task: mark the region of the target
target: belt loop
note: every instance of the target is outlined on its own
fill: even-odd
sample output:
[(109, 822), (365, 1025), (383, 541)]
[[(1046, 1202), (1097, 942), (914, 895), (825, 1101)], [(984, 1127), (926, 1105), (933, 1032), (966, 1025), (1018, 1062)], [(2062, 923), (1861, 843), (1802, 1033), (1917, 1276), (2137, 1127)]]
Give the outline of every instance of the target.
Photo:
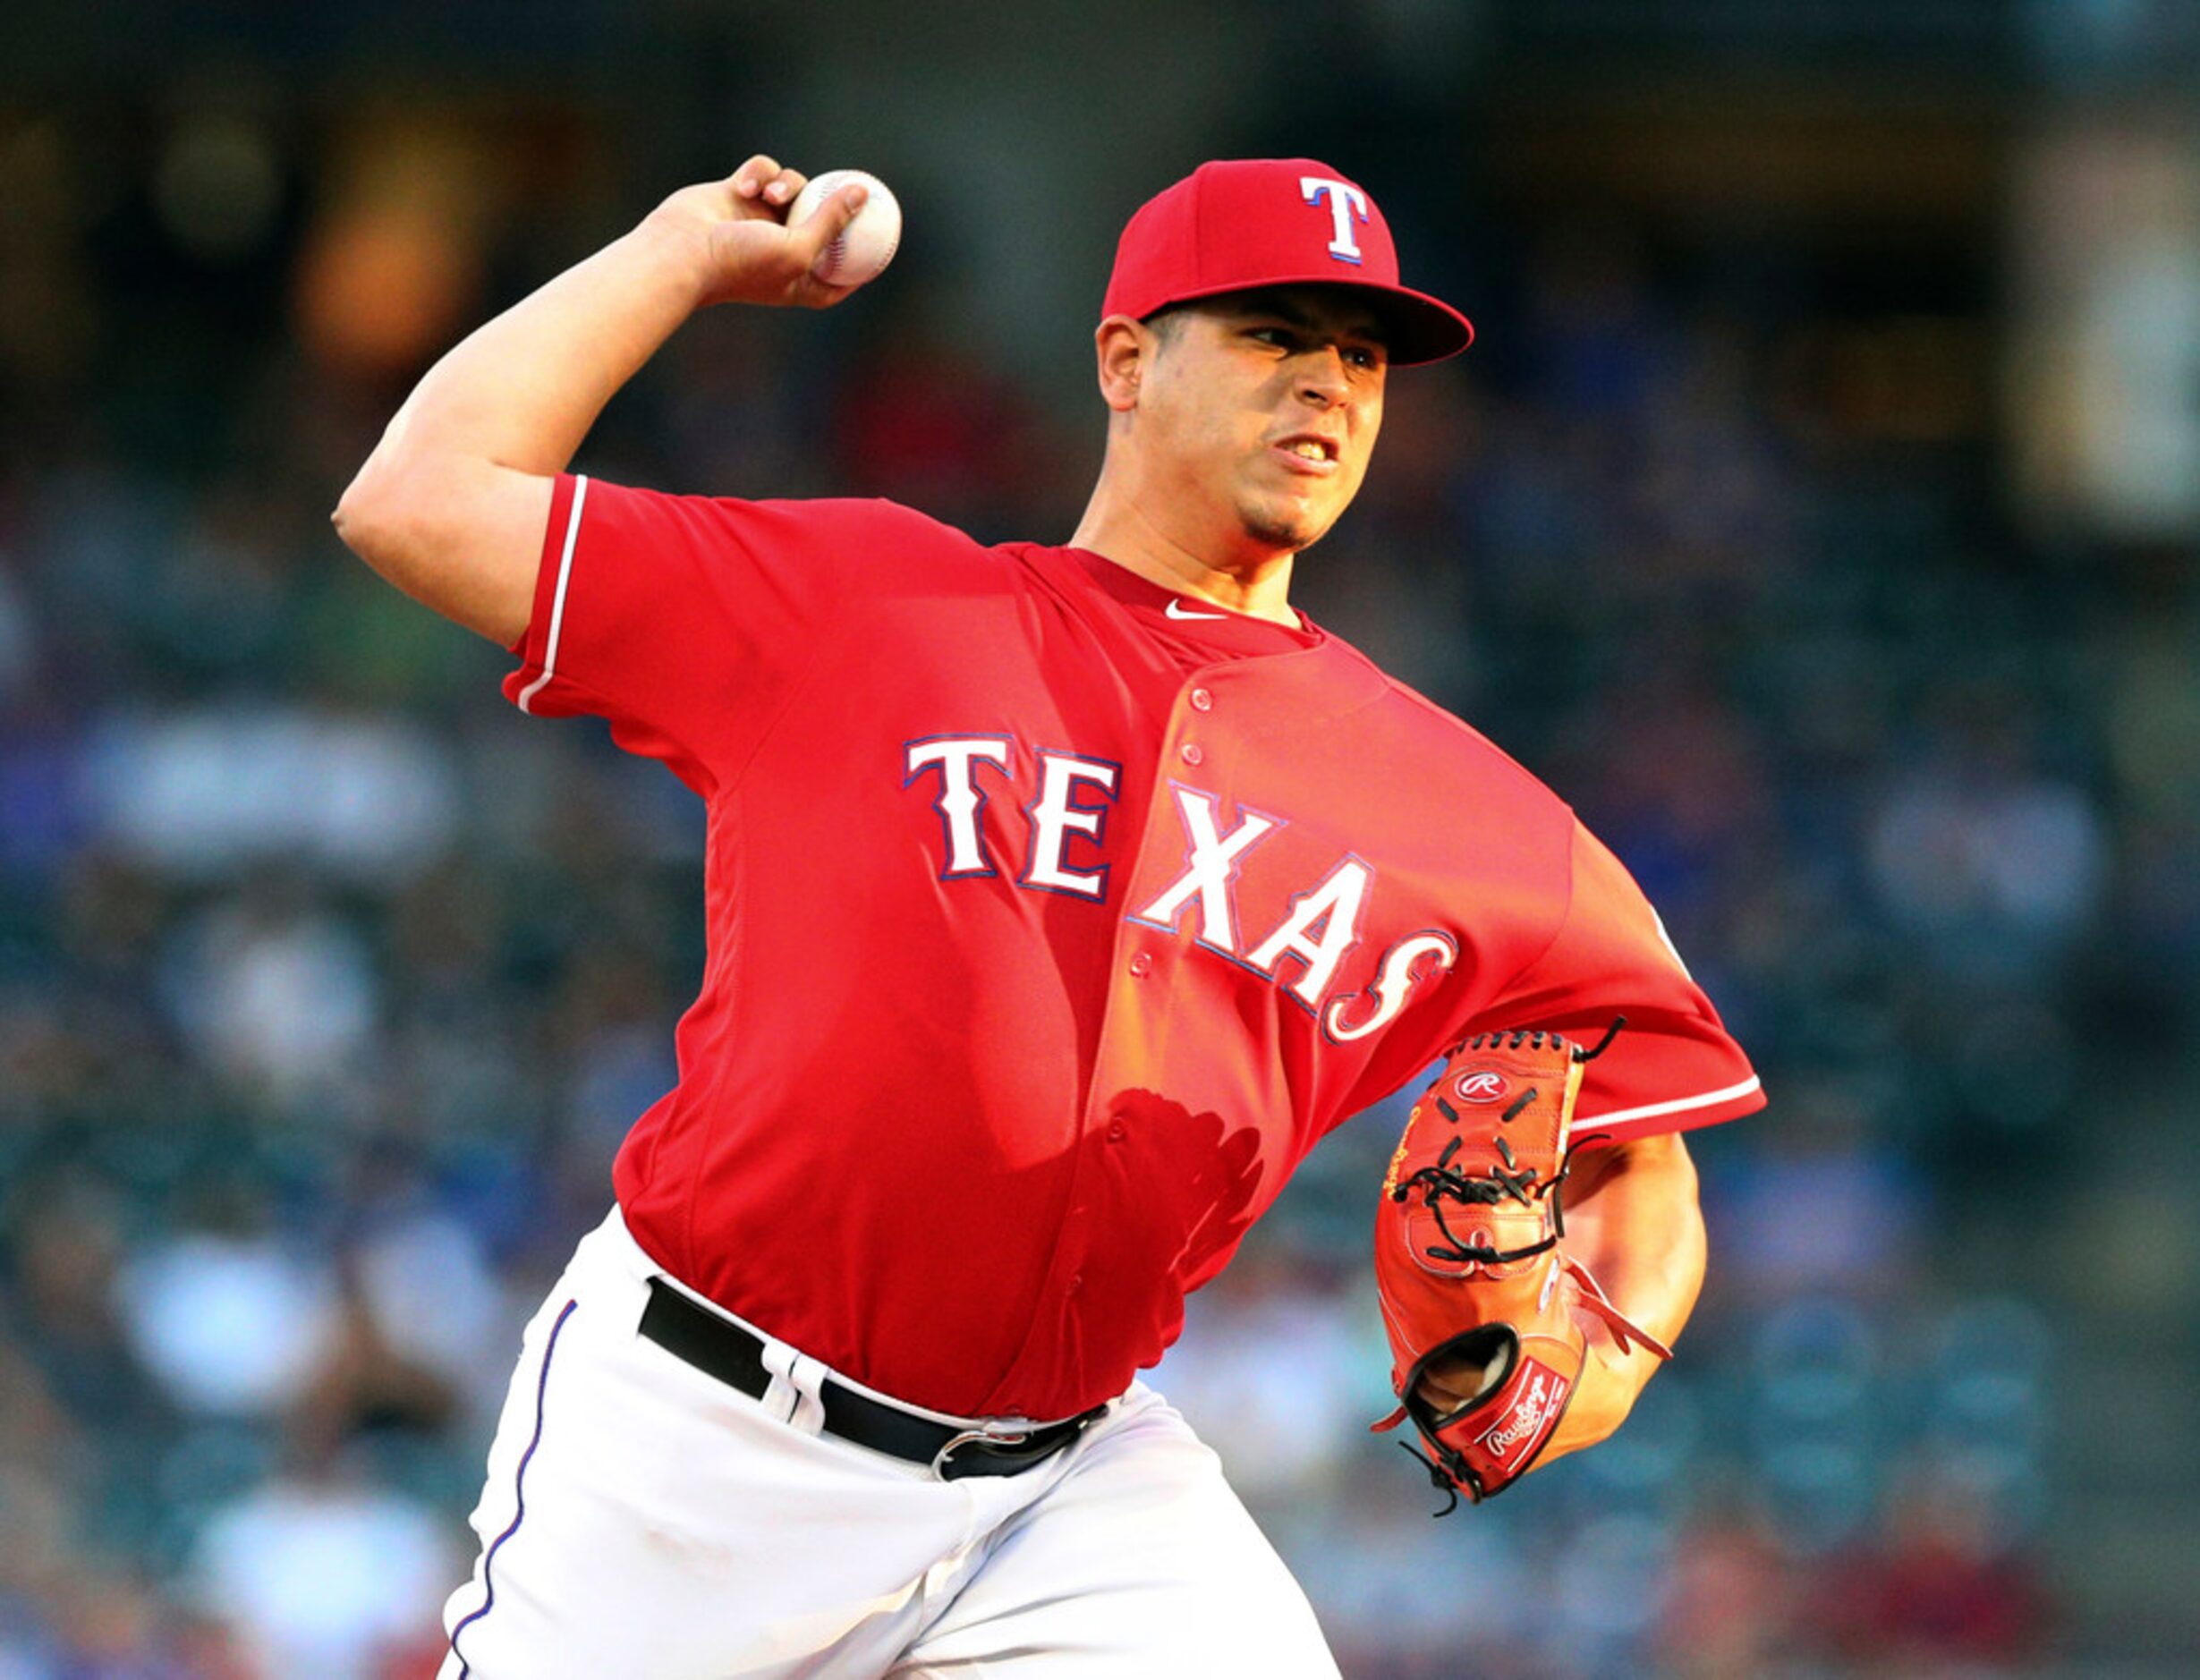
[(826, 1368), (813, 1358), (796, 1353), (790, 1362), (787, 1377), (797, 1396), (797, 1403), (788, 1421), (794, 1427), (811, 1434), (820, 1434), (825, 1431), (827, 1421), (822, 1389)]
[(762, 1339), (761, 1362), (771, 1379), (760, 1402), (782, 1421), (793, 1424), (805, 1400), (821, 1423), (821, 1410), (814, 1396), (805, 1396), (797, 1382), (793, 1369), (801, 1358), (795, 1349), (768, 1336)]

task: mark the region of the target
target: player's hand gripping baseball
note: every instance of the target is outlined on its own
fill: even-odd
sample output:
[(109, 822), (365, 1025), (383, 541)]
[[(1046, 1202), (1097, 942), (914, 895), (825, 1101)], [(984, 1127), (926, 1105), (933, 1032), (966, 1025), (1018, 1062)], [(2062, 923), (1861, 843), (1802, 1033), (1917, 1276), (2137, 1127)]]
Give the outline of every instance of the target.
[(692, 252), (697, 277), (697, 307), (726, 302), (821, 309), (839, 302), (857, 288), (827, 284), (812, 271), (826, 249), (846, 227), (869, 196), (860, 182), (840, 187), (799, 227), (786, 226), (787, 212), (808, 181), (806, 175), (760, 153), (721, 181), (693, 185), (670, 195), (644, 222), (644, 228), (685, 244)]

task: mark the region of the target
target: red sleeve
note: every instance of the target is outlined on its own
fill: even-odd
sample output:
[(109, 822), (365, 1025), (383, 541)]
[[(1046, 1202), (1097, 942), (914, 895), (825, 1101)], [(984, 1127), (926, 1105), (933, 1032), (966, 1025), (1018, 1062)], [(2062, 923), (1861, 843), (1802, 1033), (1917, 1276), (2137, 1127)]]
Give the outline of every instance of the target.
[(885, 502), (758, 502), (660, 494), (565, 474), (556, 482), (528, 632), (514, 651), (522, 665), (504, 680), (505, 693), (524, 712), (550, 717), (586, 714), (607, 717), (622, 748), (662, 760), (702, 793), (739, 770), (839, 621), (833, 607), (846, 600), (845, 581), (873, 549), (894, 541), (897, 521), (918, 517)]
[(1587, 1069), (1573, 1128), (1577, 1144), (1685, 1130), (1739, 1117), (1764, 1106), (1758, 1076), (1675, 951), (1653, 908), (1617, 858), (1576, 821), (1573, 832), (1572, 889), (1567, 913), (1552, 943), (1482, 1015), (1474, 1030), (1533, 1026), (1560, 1031), (1581, 1042), (1594, 1044), (1618, 1014), (1627, 1024)]

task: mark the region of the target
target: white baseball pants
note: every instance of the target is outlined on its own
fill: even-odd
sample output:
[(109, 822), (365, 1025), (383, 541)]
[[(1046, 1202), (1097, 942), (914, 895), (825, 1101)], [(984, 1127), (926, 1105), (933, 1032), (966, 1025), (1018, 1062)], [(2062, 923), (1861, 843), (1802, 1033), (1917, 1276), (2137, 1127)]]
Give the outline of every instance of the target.
[(527, 1332), (471, 1523), (483, 1545), (472, 1575), (445, 1608), (453, 1646), (438, 1680), (762, 1680), (768, 1676), (1035, 1676), (1295, 1680), (1338, 1675), (1304, 1596), (1182, 1417), (1141, 1383), (1070, 1447), (1020, 1475), (939, 1481), (925, 1468), (818, 1432), (820, 1366), (766, 1337), (772, 1383), (760, 1402), (694, 1369), (636, 1332), (656, 1265), (634, 1244), (617, 1212), (587, 1237)]

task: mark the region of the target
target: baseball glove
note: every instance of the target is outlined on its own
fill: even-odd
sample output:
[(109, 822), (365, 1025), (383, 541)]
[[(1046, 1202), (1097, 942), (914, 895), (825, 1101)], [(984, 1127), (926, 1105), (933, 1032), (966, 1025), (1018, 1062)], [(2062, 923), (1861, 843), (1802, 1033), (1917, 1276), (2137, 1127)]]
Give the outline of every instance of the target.
[[(1586, 1064), (1608, 1046), (1624, 1017), (1591, 1050), (1553, 1032), (1484, 1033), (1452, 1049), (1437, 1080), (1414, 1105), (1385, 1178), (1375, 1232), (1376, 1276), (1400, 1408), (1372, 1427), (1386, 1431), (1410, 1417), (1429, 1450), (1422, 1460), (1455, 1509), (1460, 1491), (1477, 1503), (1502, 1490), (1533, 1465), (1562, 1421), (1587, 1354), (1584, 1312), (1606, 1322), (1623, 1350), (1638, 1343), (1669, 1359), (1669, 1350), (1621, 1315), (1584, 1267), (1564, 1252), (1561, 1193), (1567, 1169), (1571, 1116)], [(1466, 1399), (1447, 1404), (1425, 1378), (1480, 1369), (1482, 1386)]]

